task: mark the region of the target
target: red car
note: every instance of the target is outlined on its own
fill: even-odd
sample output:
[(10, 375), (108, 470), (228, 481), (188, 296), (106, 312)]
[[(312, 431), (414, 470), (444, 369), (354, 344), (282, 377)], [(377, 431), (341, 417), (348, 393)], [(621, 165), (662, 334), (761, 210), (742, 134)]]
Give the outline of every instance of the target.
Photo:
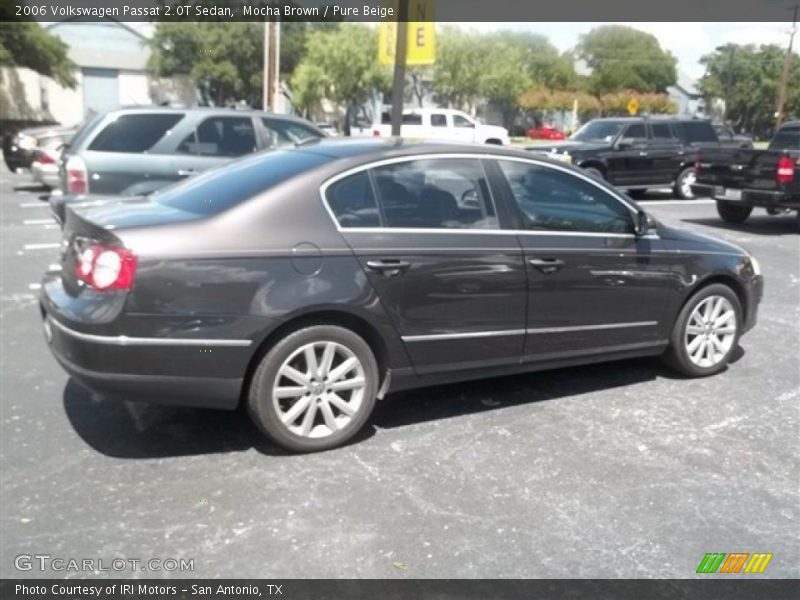
[(567, 135), (555, 128), (546, 126), (541, 126), (539, 127), (533, 127), (527, 130), (527, 137), (534, 139), (559, 140), (565, 140)]

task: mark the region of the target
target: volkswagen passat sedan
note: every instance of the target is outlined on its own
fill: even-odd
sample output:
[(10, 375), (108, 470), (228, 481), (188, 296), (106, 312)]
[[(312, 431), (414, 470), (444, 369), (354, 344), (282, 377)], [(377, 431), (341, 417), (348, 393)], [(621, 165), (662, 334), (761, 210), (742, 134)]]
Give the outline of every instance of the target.
[(440, 383), (638, 356), (660, 355), (685, 376), (706, 376), (724, 369), (742, 334), (754, 325), (763, 285), (757, 261), (737, 246), (657, 223), (623, 193), (575, 168), (527, 153), (494, 147), (413, 143), (390, 140), (328, 141), (252, 156), (141, 198), (67, 209), (60, 271), (44, 276), (41, 305), (46, 337), (56, 358), (72, 376), (97, 392), (123, 399), (226, 409), (245, 403), (256, 424), (278, 444), (295, 451), (323, 450), (344, 443), (365, 424), (376, 401), (387, 392)]

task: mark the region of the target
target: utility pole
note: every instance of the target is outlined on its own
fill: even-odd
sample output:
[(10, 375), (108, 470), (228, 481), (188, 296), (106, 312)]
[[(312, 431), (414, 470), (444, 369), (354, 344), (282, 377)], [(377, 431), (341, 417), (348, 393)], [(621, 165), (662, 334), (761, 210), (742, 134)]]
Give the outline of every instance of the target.
[(400, 136), (404, 98), (407, 45), (407, 36), (409, 5), (409, 0), (399, 0), (394, 71), (392, 97), (392, 110), (391, 114), (392, 136)]
[(280, 39), (280, 24), (277, 18), (271, 16), (264, 24), (264, 50), (263, 73), (263, 93), (262, 97), (263, 103), (263, 110), (268, 111), (273, 111), (277, 110), (279, 94)]
[(797, 30), (797, 25), (798, 9), (800, 5), (795, 4), (793, 10), (793, 17), (788, 48), (784, 61), (783, 69), (779, 91), (776, 114), (776, 128), (780, 127), (784, 117), (784, 106), (786, 98), (786, 91), (792, 56), (793, 42), (795, 34)]

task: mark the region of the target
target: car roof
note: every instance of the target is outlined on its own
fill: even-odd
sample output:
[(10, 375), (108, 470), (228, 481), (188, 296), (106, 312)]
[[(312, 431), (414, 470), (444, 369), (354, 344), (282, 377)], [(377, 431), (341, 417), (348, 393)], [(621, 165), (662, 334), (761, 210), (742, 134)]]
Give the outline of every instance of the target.
[(613, 122), (700, 122), (711, 123), (710, 119), (704, 118), (680, 117), (669, 115), (655, 115), (653, 116), (647, 116), (627, 117), (623, 116), (617, 117), (606, 117), (593, 119), (590, 121)]
[(277, 118), (307, 123), (304, 119), (294, 115), (270, 112), (257, 109), (247, 108), (241, 108), (193, 106), (188, 107), (174, 106), (146, 105), (136, 105), (108, 110), (105, 114), (124, 113), (128, 114), (160, 112), (171, 113), (184, 113), (191, 112), (217, 114), (232, 115), (246, 115)]
[(782, 124), (780, 128), (778, 129), (790, 128), (792, 129), (800, 127), (800, 120), (795, 120), (793, 121), (788, 121)]
[(422, 154), (465, 154), (505, 156), (531, 158), (530, 152), (520, 149), (513, 149), (497, 145), (487, 144), (458, 143), (430, 140), (386, 137), (388, 138), (327, 138), (308, 142), (297, 147), (297, 151), (319, 154), (335, 159), (364, 157), (366, 159), (412, 156)]

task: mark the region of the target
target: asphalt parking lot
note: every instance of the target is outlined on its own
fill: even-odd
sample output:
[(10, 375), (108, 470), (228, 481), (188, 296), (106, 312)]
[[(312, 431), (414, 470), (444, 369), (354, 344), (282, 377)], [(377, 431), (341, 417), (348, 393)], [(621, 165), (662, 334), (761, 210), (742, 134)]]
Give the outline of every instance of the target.
[(81, 576), (78, 572), (17, 571), (14, 558), (21, 554), (46, 554), (67, 559), (194, 559), (193, 572), (105, 572), (110, 576), (277, 577), (543, 577), (691, 577), (706, 552), (767, 552), (775, 554), (763, 577), (800, 576), (800, 241), (795, 218), (757, 214), (741, 227), (723, 225), (710, 200), (679, 202), (656, 192), (644, 203), (658, 218), (743, 245), (760, 260), (767, 284), (758, 326), (743, 338), (737, 361), (723, 374), (703, 380), (685, 380), (673, 375), (654, 360), (633, 360), (421, 390), (391, 396), (379, 404), (366, 434), (345, 448), (308, 456), (289, 456), (261, 438), (244, 414), (126, 404), (96, 398), (68, 378), (45, 348), (37, 305), (37, 282), (48, 265), (56, 261), (60, 232), (27, 175), (10, 174), (3, 165), (0, 177), (2, 332), (2, 438), (0, 503), (3, 535), (0, 577)]

